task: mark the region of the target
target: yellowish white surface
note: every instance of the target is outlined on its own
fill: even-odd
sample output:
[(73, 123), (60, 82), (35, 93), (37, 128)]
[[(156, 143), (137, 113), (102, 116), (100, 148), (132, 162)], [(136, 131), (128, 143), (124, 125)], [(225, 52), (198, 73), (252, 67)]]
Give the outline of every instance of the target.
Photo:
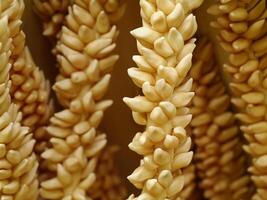
[[(137, 27), (140, 27), (141, 22), (141, 18), (139, 14), (139, 5), (137, 0), (127, 0), (127, 7), (125, 15), (119, 23), (120, 34), (118, 40), (117, 50), (120, 56), (120, 58), (113, 71), (111, 84), (107, 96), (115, 101), (114, 102), (113, 106), (106, 111), (103, 123), (102, 124), (102, 128), (107, 134), (110, 143), (121, 145), (121, 150), (118, 154), (118, 163), (123, 180), (133, 189), (133, 188), (125, 178), (138, 166), (138, 158), (136, 154), (128, 149), (128, 145), (137, 131), (142, 129), (142, 127), (138, 127), (133, 120), (129, 108), (123, 103), (122, 98), (126, 96), (136, 96), (138, 93), (137, 89), (127, 75), (127, 68), (134, 66), (131, 56), (137, 54), (135, 39), (130, 35), (130, 31)], [(48, 39), (43, 37), (41, 33), (42, 28), (38, 18), (32, 11), (32, 0), (25, 0), (26, 4), (23, 27), (27, 35), (27, 42), (32, 52), (35, 62), (45, 71), (46, 75), (51, 81), (52, 85), (57, 70), (55, 66), (55, 60), (49, 49), (50, 47)], [(214, 34), (210, 31), (209, 24), (210, 18), (206, 12), (206, 8), (210, 4), (211, 0), (207, 0), (196, 13), (199, 24), (199, 30), (215, 40)], [(220, 47), (215, 48), (221, 64), (225, 55), (221, 54)]]

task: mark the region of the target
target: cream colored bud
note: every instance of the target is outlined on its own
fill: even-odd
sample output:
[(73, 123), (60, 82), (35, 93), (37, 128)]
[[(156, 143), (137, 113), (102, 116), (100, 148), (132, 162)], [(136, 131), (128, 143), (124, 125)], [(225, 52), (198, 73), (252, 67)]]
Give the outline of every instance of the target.
[(189, 114), (187, 115), (176, 116), (172, 121), (173, 126), (176, 127), (180, 127), (184, 128), (190, 123), (192, 119), (192, 115)]
[(129, 76), (138, 87), (142, 87), (142, 85), (146, 82), (148, 82), (153, 85), (155, 82), (155, 78), (150, 74), (142, 71), (136, 68), (131, 68), (129, 69), (128, 70), (128, 74)]
[(177, 137), (170, 135), (166, 135), (165, 139), (164, 140), (164, 146), (168, 149), (176, 148), (178, 146), (179, 142), (179, 139), (178, 141)]
[(106, 74), (104, 77), (93, 86), (91, 91), (92, 91), (93, 98), (96, 100), (102, 99), (105, 94), (109, 85), (110, 79), (111, 79), (111, 75), (110, 74)]
[(168, 27), (165, 14), (161, 11), (158, 11), (154, 13), (153, 14), (151, 17), (150, 21), (152, 25), (153, 28), (159, 32), (163, 32), (167, 31)]
[(175, 92), (173, 95), (171, 102), (177, 107), (182, 107), (188, 105), (192, 98), (193, 98), (194, 94), (194, 92)]
[(166, 37), (161, 37), (157, 39), (154, 43), (154, 47), (157, 53), (158, 53), (162, 56), (166, 58), (172, 55), (173, 55), (174, 51), (173, 52), (172, 48), (165, 38)]
[(158, 124), (162, 124), (167, 122), (168, 121), (168, 117), (166, 115), (160, 107), (156, 107), (151, 111), (150, 115), (150, 119), (154, 122)]
[(144, 58), (143, 56), (138, 56), (136, 55), (132, 57), (133, 60), (137, 65), (140, 69), (146, 72), (150, 72), (151, 73), (155, 71), (155, 69), (147, 63), (147, 62)]
[(172, 13), (171, 12), (175, 7), (174, 3), (170, 0), (157, 0), (156, 2), (159, 9), (164, 12), (164, 13), (168, 15), (168, 14)]
[(153, 195), (159, 195), (162, 191), (163, 193), (164, 188), (158, 183), (157, 179), (150, 179), (146, 181), (146, 185), (145, 185), (148, 192), (152, 194)]
[(192, 58), (192, 54), (189, 54), (183, 58), (178, 64), (176, 67), (176, 70), (178, 74), (179, 78), (183, 79), (187, 74), (190, 69), (192, 64), (191, 62)]
[(79, 187), (83, 189), (84, 190), (88, 190), (92, 185), (96, 179), (96, 175), (94, 173), (90, 173), (79, 185)]
[(176, 114), (176, 109), (175, 107), (171, 102), (167, 101), (161, 101), (159, 105), (162, 110), (168, 118), (173, 118)]
[(169, 43), (173, 49), (174, 50), (177, 52), (180, 52), (184, 46), (184, 42), (183, 37), (179, 31), (175, 28), (171, 28), (169, 32), (168, 31), (168, 36), (167, 38)]
[(169, 84), (174, 85), (176, 84), (176, 80), (178, 79), (178, 75), (176, 70), (175, 69), (171, 67), (159, 66), (158, 71), (159, 76), (160, 76), (166, 80)]
[(146, 81), (148, 82), (144, 82), (144, 84), (142, 86), (142, 91), (147, 99), (153, 102), (159, 101), (161, 98), (154, 87), (149, 83), (151, 82)]
[(172, 166), (173, 164), (173, 167), (175, 170), (183, 168), (189, 165), (191, 161), (193, 156), (193, 152), (191, 151), (189, 152), (181, 153), (176, 155), (175, 157)]
[(170, 157), (169, 153), (159, 148), (157, 148), (154, 152), (154, 156), (153, 154), (154, 160), (155, 162), (160, 165), (167, 165), (165, 164), (169, 163), (170, 159)]
[(134, 29), (131, 33), (135, 38), (142, 41), (142, 40), (150, 43), (153, 44), (155, 40), (157, 40), (160, 36), (161, 35), (157, 32), (147, 27), (139, 27), (141, 28)]
[(176, 194), (181, 191), (184, 185), (184, 176), (182, 175), (179, 176), (179, 174), (176, 178), (175, 177), (173, 181), (170, 185), (167, 191), (168, 195), (171, 197), (175, 195)]
[(140, 2), (140, 6), (141, 6), (143, 12), (145, 13), (146, 17), (150, 18), (153, 13), (154, 13), (156, 9), (155, 9), (154, 5), (149, 2), (145, 0), (141, 0)]
[(129, 181), (133, 183), (134, 185), (135, 183), (136, 182), (142, 182), (153, 177), (155, 173), (154, 171), (146, 169), (146, 168), (141, 166), (136, 169), (135, 170), (131, 175), (127, 177)]
[(133, 111), (138, 112), (151, 112), (155, 106), (155, 104), (150, 102), (146, 98), (139, 96), (140, 97), (130, 98), (123, 98), (123, 100)]
[(153, 126), (149, 126), (147, 130), (148, 131), (147, 134), (151, 141), (155, 142), (159, 142), (163, 140), (166, 134), (161, 128)]
[(141, 50), (140, 51), (142, 52), (145, 59), (150, 65), (156, 69), (161, 65), (166, 66), (167, 64), (166, 60), (161, 56), (153, 51), (147, 48), (141, 46)]
[(173, 87), (167, 83), (166, 82), (164, 79), (161, 79), (157, 81), (155, 87), (155, 88), (157, 92), (163, 99), (167, 99), (173, 92)]
[(187, 40), (191, 38), (195, 33), (197, 29), (196, 17), (191, 14), (187, 16), (181, 25), (178, 30), (179, 30), (179, 31), (182, 35), (184, 40)]
[(171, 27), (179, 28), (179, 27), (183, 21), (185, 16), (184, 9), (183, 7), (179, 2), (172, 11), (167, 17), (167, 22), (170, 28)]

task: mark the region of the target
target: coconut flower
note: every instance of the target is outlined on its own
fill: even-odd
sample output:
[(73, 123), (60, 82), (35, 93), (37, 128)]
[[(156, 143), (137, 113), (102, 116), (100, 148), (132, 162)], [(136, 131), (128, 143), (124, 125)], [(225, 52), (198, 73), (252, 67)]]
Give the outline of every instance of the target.
[(246, 172), (246, 156), (242, 149), (242, 139), (234, 115), (231, 110), (230, 105), (230, 98), (226, 92), (226, 89), (221, 78), (218, 66), (216, 62), (212, 45), (207, 39), (203, 39), (197, 46), (194, 56), (194, 62), (190, 74), (194, 80), (193, 89), (196, 93), (192, 101), (191, 111), (193, 115), (193, 119), (191, 123), (193, 137), (196, 148), (195, 161), (200, 182), (199, 186), (203, 191), (204, 197), (208, 199), (251, 199), (250, 179)]
[(112, 100), (103, 100), (106, 91), (111, 77), (110, 73), (115, 63), (118, 59), (118, 55), (114, 55), (113, 51), (116, 46), (115, 42), (118, 32), (115, 23), (122, 15), (125, 7), (118, 1), (100, 1), (96, 0), (84, 1), (75, 0), (71, 6), (69, 6), (64, 25), (60, 31), (59, 40), (56, 47), (59, 70), (59, 74), (56, 82), (53, 87), (57, 95), (59, 101), (64, 109), (54, 114), (47, 129), (48, 132), (51, 136), (51, 147), (45, 150), (42, 156), (45, 160), (45, 165), (50, 171), (48, 178), (41, 183), (41, 196), (46, 199), (83, 199), (91, 197), (87, 192), (94, 182), (96, 178), (95, 171), (99, 154), (106, 144), (106, 135), (97, 129), (103, 117), (104, 111), (112, 104)]
[(218, 2), (209, 8), (208, 12), (216, 16), (216, 20), (211, 25), (219, 30), (218, 40), (222, 47), (229, 55), (228, 62), (224, 64), (224, 71), (229, 77), (229, 85), (231, 92), (231, 101), (237, 110), (236, 117), (241, 123), (241, 129), (247, 141), (243, 148), (251, 156), (251, 166), (247, 169), (252, 175), (251, 177), (256, 187), (256, 191), (252, 199), (266, 199), (266, 188), (267, 184), (264, 180), (267, 173), (267, 166), (266, 162), (267, 158), (266, 137), (267, 126), (266, 115), (266, 97), (267, 79), (265, 71), (267, 66), (266, 57), (266, 46), (267, 42), (266, 29), (266, 3), (264, 0), (254, 1), (234, 1), (222, 1)]
[(145, 126), (145, 131), (137, 133), (128, 147), (143, 157), (139, 166), (128, 178), (133, 185), (142, 191), (140, 195), (135, 198), (133, 194), (128, 199), (138, 199), (157, 200), (172, 199), (184, 188), (184, 178), (183, 169), (189, 165), (192, 159), (193, 153), (190, 149), (191, 145), (191, 139), (185, 129), (190, 122), (192, 117), (187, 106), (194, 95), (191, 91), (192, 79), (186, 77), (191, 67), (192, 53), (195, 47), (193, 36), (197, 29), (196, 17), (192, 14), (192, 10), (198, 7), (203, 2), (199, 1), (183, 1), (161, 0), (152, 1), (146, 0), (141, 0), (140, 3), (143, 26), (132, 31), (131, 33), (137, 40), (137, 47), (140, 54), (132, 57), (138, 67), (129, 68), (128, 73), (135, 85), (142, 89), (142, 95), (131, 98), (123, 98), (124, 102), (131, 108), (134, 120), (137, 124)]
[(33, 152), (35, 141), (32, 137), (32, 135), (29, 131), (29, 128), (21, 125), (22, 115), (15, 104), (11, 103), (11, 97), (9, 93), (11, 89), (11, 83), (9, 74), (11, 67), (11, 63), (12, 59), (10, 58), (12, 46), (12, 29), (10, 30), (8, 25), (11, 21), (12, 15), (9, 15), (14, 7), (14, 2), (5, 0), (1, 1), (0, 20), (0, 51), (1, 59), (0, 84), (1, 88), (0, 95), (1, 102), (0, 117), (0, 153), (1, 159), (0, 166), (1, 190), (0, 199), (12, 199), (16, 200), (31, 199), (36, 200), (38, 195), (38, 182), (36, 173), (38, 166), (38, 162), (34, 153)]

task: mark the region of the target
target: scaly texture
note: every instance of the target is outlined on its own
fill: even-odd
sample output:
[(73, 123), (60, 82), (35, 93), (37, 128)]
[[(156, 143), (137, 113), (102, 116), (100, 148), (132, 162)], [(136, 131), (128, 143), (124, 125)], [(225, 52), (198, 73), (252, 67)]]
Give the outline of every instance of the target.
[(22, 121), (22, 125), (27, 126), (33, 131), (34, 137), (37, 141), (35, 148), (36, 152), (39, 154), (43, 151), (47, 144), (48, 138), (47, 134), (44, 127), (48, 124), (49, 118), (52, 114), (53, 110), (53, 105), (49, 98), (50, 96), (50, 86), (49, 82), (45, 79), (44, 74), (35, 64), (31, 56), (31, 53), (26, 45), (23, 50), (17, 58), (13, 59), (14, 61), (11, 71), (11, 79), (12, 83), (11, 92), (12, 102), (19, 106), (19, 108), (22, 113), (23, 117)]
[(141, 56), (133, 56), (133, 59), (139, 68), (128, 68), (128, 74), (136, 85), (142, 89), (143, 95), (132, 98), (123, 98), (124, 102), (131, 108), (133, 117), (136, 123), (142, 125), (146, 126), (145, 131), (137, 133), (129, 145), (129, 148), (144, 157), (141, 161), (139, 166), (128, 178), (132, 184), (143, 191), (139, 196), (130, 195), (129, 199), (145, 200), (154, 200), (177, 199), (176, 195), (181, 191), (184, 185), (184, 181), (183, 168), (188, 166), (192, 159), (193, 153), (190, 149), (191, 145), (191, 139), (186, 132), (185, 127), (191, 122), (191, 114), (186, 106), (194, 96), (194, 92), (191, 93), (192, 79), (186, 78), (187, 74), (191, 67), (192, 52), (195, 46), (195, 39), (191, 39), (197, 29), (197, 25), (195, 17), (191, 12), (200, 5), (203, 1), (195, 0), (196, 1), (186, 0), (179, 1), (173, 0), (140, 0), (141, 12), (143, 26), (132, 31), (131, 33), (137, 40), (137, 44), (138, 50)]
[(37, 171), (38, 165), (35, 154), (33, 152), (35, 141), (32, 137), (32, 135), (27, 127), (21, 126), (21, 122), (22, 116), (20, 112), (18, 112), (18, 108), (15, 104), (11, 104), (11, 97), (9, 93), (11, 87), (11, 83), (9, 79), (9, 72), (11, 68), (10, 58), (12, 41), (8, 24), (11, 24), (13, 15), (9, 15), (14, 10), (14, 1), (2, 0), (0, 3), (0, 55), (1, 59), (0, 70), (0, 97), (1, 101), (0, 116), (0, 155), (1, 159), (0, 163), (0, 185), (1, 189), (0, 198), (3, 199), (26, 200), (31, 199), (36, 200), (38, 195), (38, 183), (36, 171)]
[(197, 168), (198, 175), (200, 179), (200, 186), (204, 191), (204, 198), (215, 200), (236, 199), (251, 199), (250, 178), (246, 173), (246, 155), (242, 148), (241, 134), (236, 124), (234, 115), (230, 109), (230, 98), (226, 92), (226, 89), (220, 76), (220, 72), (214, 57), (215, 57), (212, 45), (205, 38), (198, 45), (194, 54), (193, 65), (190, 73), (194, 80), (193, 88), (196, 93), (193, 99), (191, 110), (193, 117), (191, 124), (196, 148), (195, 160)]
[(119, 57), (112, 54), (116, 45), (115, 41), (118, 34), (117, 28), (114, 24), (121, 16), (124, 10), (124, 6), (119, 1), (107, 0), (75, 0), (68, 10), (68, 14), (66, 17), (66, 25), (62, 27), (58, 43), (56, 47), (58, 53), (57, 57), (60, 73), (57, 78), (57, 81), (53, 87), (61, 104), (65, 109), (55, 114), (50, 120), (50, 124), (47, 130), (52, 137), (50, 141), (52, 146), (45, 151), (41, 156), (46, 160), (45, 165), (51, 172), (49, 179), (41, 182), (41, 196), (46, 199), (55, 199), (74, 200), (91, 198), (87, 192), (96, 178), (94, 171), (97, 163), (97, 157), (106, 144), (106, 138), (105, 134), (100, 133), (97, 129), (103, 117), (104, 111), (112, 104), (112, 100), (102, 100), (110, 82), (110, 71)]
[(251, 177), (255, 184), (257, 190), (252, 199), (257, 200), (267, 199), (267, 184), (266, 180), (267, 170), (267, 124), (266, 111), (267, 105), (266, 100), (267, 78), (266, 74), (267, 60), (267, 38), (266, 34), (267, 30), (267, 25), (266, 21), (267, 13), (265, 0), (249, 0), (237, 1), (239, 0), (225, 1), (221, 1), (209, 8), (208, 12), (216, 16), (216, 21), (212, 22), (213, 27), (218, 28), (220, 32), (218, 38), (221, 45), (224, 50), (229, 53), (229, 62), (224, 65), (224, 70), (230, 76), (231, 101), (238, 111), (235, 118), (239, 119), (242, 125), (241, 128), (248, 143), (244, 148), (247, 153), (251, 155), (252, 161), (251, 165), (248, 170), (252, 175)]
[(25, 44), (24, 34), (22, 32), (20, 27), (22, 23), (21, 19), (24, 9), (24, 5), (25, 7), (23, 0), (4, 0), (2, 5), (5, 6), (9, 5), (3, 13), (3, 15), (5, 15), (9, 17), (8, 25), (10, 30), (10, 35), (12, 39), (12, 57), (11, 61), (13, 65), (14, 59), (15, 58), (17, 58), (24, 48)]
[(43, 23), (43, 35), (49, 37), (53, 39), (55, 39), (61, 29), (66, 14), (67, 14), (69, 2), (71, 0), (34, 0), (34, 8), (39, 17), (42, 19)]
[(21, 19), (24, 8), (24, 2), (21, 0), (9, 0), (10, 4), (10, 8), (4, 13), (10, 17), (9, 24), (12, 40), (12, 51), (11, 60), (12, 66), (10, 74), (12, 84), (11, 89), (11, 94), (12, 102), (16, 104), (21, 112), (23, 116), (21, 124), (28, 127), (32, 130), (37, 141), (36, 147), (36, 151), (39, 153), (43, 151), (47, 141), (47, 138), (44, 126), (46, 125), (50, 116), (52, 112), (52, 102), (49, 102), (49, 98), (50, 88), (48, 81), (46, 81), (43, 73), (35, 64), (31, 56), (31, 54), (28, 48), (25, 44), (25, 35), (21, 28), (22, 23)]
[(100, 154), (99, 158), (99, 162), (96, 169), (96, 180), (89, 193), (91, 198), (95, 200), (124, 200), (126, 196), (126, 188), (124, 187), (120, 177), (119, 176), (114, 161), (114, 154), (119, 150), (118, 146), (109, 146), (104, 149), (104, 151)]
[[(115, 147), (108, 147), (100, 156), (100, 163), (96, 170), (96, 183), (94, 183), (93, 187), (90, 191), (89, 195), (94, 199), (111, 200), (115, 198), (121, 200), (125, 198), (126, 189), (122, 184), (120, 178), (117, 173), (114, 165), (112, 159), (116, 149)], [(55, 40), (59, 35), (66, 15), (68, 10), (69, 0), (62, 1), (60, 0), (34, 0), (35, 7), (35, 11), (43, 21), (43, 35)], [(52, 51), (56, 56), (57, 52), (56, 49)], [(46, 179), (46, 175), (44, 174), (42, 178)], [(111, 157), (107, 161), (107, 156)], [(104, 159), (101, 157), (104, 156)]]

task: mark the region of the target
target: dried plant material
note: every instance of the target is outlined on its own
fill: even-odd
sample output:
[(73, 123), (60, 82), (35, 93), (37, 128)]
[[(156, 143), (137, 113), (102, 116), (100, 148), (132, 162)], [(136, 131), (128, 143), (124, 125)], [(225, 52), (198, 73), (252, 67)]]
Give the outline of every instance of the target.
[(96, 179), (95, 170), (97, 163), (97, 157), (106, 144), (106, 135), (98, 131), (98, 127), (103, 117), (104, 111), (112, 104), (112, 100), (102, 100), (108, 87), (111, 75), (110, 72), (118, 58), (118, 55), (113, 55), (113, 51), (116, 46), (115, 41), (118, 34), (117, 28), (114, 24), (121, 16), (124, 11), (124, 6), (119, 1), (109, 0), (104, 1), (92, 0), (74, 0), (72, 5), (68, 9), (68, 13), (66, 17), (66, 23), (62, 28), (56, 48), (60, 74), (57, 78), (57, 81), (53, 87), (61, 104), (65, 109), (54, 114), (47, 129), (48, 132), (51, 136), (51, 148), (46, 149), (42, 156), (46, 160), (45, 165), (51, 173), (47, 180), (42, 181), (40, 193), (44, 199), (59, 199), (70, 200), (87, 199), (91, 197), (87, 193)]
[(1, 101), (0, 118), (0, 172), (0, 182), (1, 188), (0, 199), (29, 200), (36, 200), (38, 195), (38, 186), (37, 173), (38, 163), (35, 155), (33, 152), (35, 141), (32, 137), (32, 135), (29, 131), (28, 127), (21, 126), (21, 122), (22, 116), (20, 112), (18, 112), (18, 108), (15, 104), (11, 104), (11, 98), (9, 93), (11, 85), (9, 78), (9, 71), (11, 67), (10, 58), (12, 41), (11, 36), (12, 36), (8, 26), (9, 21), (9, 14), (14, 2), (7, 0), (5, 0), (0, 3), (1, 7), (0, 12), (0, 55), (1, 59), (0, 82), (0, 97)]
[(205, 38), (198, 45), (194, 55), (194, 62), (190, 73), (194, 80), (193, 88), (196, 94), (192, 101), (192, 106), (191, 110), (193, 117), (191, 124), (196, 150), (195, 159), (198, 175), (201, 181), (200, 186), (204, 191), (204, 198), (215, 200), (219, 199), (223, 200), (228, 199), (251, 199), (250, 179), (246, 172), (246, 156), (242, 149), (241, 135), (237, 126), (234, 115), (230, 109), (230, 97), (226, 94), (226, 90), (221, 79), (219, 69), (215, 60), (212, 45)]
[(25, 44), (25, 35), (21, 28), (22, 21), (21, 20), (21, 15), (24, 9), (24, 2), (22, 1), (13, 0), (10, 7), (6, 13), (4, 13), (10, 16), (9, 25), (11, 31), (12, 41), (12, 51), (11, 60), (12, 66), (10, 74), (10, 77), (12, 84), (10, 92), (11, 94), (12, 102), (16, 104), (21, 112), (23, 117), (21, 122), (23, 126), (27, 126), (34, 134), (34, 138), (38, 141), (35, 148), (38, 153), (42, 152), (44, 150), (47, 140), (46, 132), (44, 126), (47, 125), (49, 118), (51, 115), (53, 110), (52, 106), (52, 102), (49, 102), (50, 89), (49, 82), (45, 78), (43, 73), (35, 64), (33, 60), (29, 49)]
[(267, 182), (264, 180), (267, 174), (267, 167), (266, 162), (267, 154), (266, 139), (267, 135), (266, 106), (266, 90), (267, 86), (266, 67), (267, 50), (266, 45), (267, 38), (266, 33), (266, 19), (267, 13), (265, 0), (249, 1), (240, 1), (235, 0), (231, 1), (221, 1), (209, 8), (208, 12), (216, 16), (216, 21), (212, 22), (212, 26), (218, 28), (220, 32), (218, 39), (223, 49), (229, 53), (229, 62), (224, 65), (224, 70), (230, 77), (231, 101), (238, 111), (235, 118), (239, 119), (242, 125), (241, 128), (248, 143), (244, 148), (247, 153), (252, 157), (252, 163), (248, 170), (252, 175), (251, 177), (256, 186), (256, 192), (252, 199), (255, 200), (266, 199), (267, 189)]
[(34, 0), (35, 10), (39, 17), (42, 19), (43, 23), (43, 35), (48, 36), (46, 37), (56, 38), (56, 37), (61, 29), (65, 16), (67, 13), (68, 6), (70, 0)]
[(136, 85), (142, 89), (143, 95), (132, 98), (123, 98), (124, 102), (131, 108), (133, 117), (136, 123), (142, 125), (146, 125), (146, 131), (137, 133), (129, 145), (129, 148), (144, 157), (141, 161), (139, 166), (128, 178), (135, 187), (142, 190), (141, 194), (137, 198), (132, 195), (128, 199), (142, 200), (140, 199), (153, 200), (176, 199), (176, 195), (184, 188), (184, 180), (183, 169), (189, 165), (192, 159), (193, 153), (190, 149), (191, 145), (191, 139), (186, 132), (185, 127), (191, 122), (191, 115), (188, 108), (186, 107), (194, 95), (191, 91), (192, 79), (187, 79), (186, 76), (191, 67), (192, 52), (195, 46), (195, 39), (191, 39), (197, 30), (197, 25), (195, 16), (190, 12), (200, 5), (203, 1), (189, 1), (157, 0), (153, 1), (145, 0), (141, 0), (140, 3), (143, 26), (132, 31), (131, 33), (137, 40), (137, 45), (140, 55), (132, 56), (138, 67), (128, 69), (128, 74)]
[(98, 164), (96, 170), (96, 180), (91, 189), (90, 190), (89, 195), (92, 199), (97, 200), (125, 200), (126, 196), (126, 189), (123, 184), (116, 168), (116, 166), (114, 162), (114, 154), (119, 150), (118, 146), (109, 146), (104, 149), (104, 151), (100, 154)]

